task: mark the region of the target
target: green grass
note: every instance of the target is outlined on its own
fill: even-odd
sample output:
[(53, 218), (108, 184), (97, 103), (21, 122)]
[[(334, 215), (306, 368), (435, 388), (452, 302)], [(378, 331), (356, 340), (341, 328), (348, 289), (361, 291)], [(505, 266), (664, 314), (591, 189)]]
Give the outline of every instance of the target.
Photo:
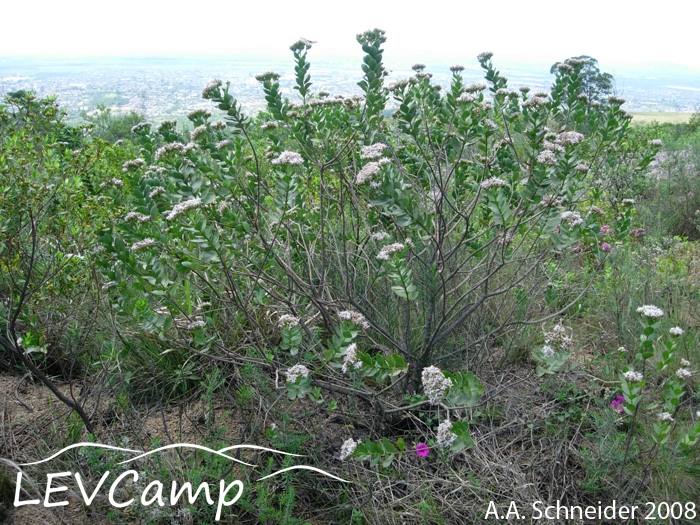
[(632, 112), (633, 119), (632, 124), (639, 125), (648, 124), (653, 122), (657, 122), (661, 124), (666, 123), (671, 123), (675, 124), (688, 123), (693, 113), (665, 112)]

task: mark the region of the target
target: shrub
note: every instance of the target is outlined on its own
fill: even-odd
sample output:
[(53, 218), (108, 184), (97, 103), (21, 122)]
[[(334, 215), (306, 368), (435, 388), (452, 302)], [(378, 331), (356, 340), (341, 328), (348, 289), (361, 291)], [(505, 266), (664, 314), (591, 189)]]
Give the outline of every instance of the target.
[[(102, 268), (116, 306), (173, 346), (239, 363), (251, 362), (282, 375), (291, 399), (311, 395), (320, 400), (322, 390), (359, 396), (391, 422), (403, 408), (397, 397), (409, 383), (417, 387), (429, 366), (437, 369), (445, 387), (438, 390), (422, 403), (455, 408), (476, 404), (483, 389), (473, 375), (441, 373), (437, 367), (487, 359), (490, 345), (505, 341), (524, 326), (539, 324), (562, 313), (587, 290), (584, 281), (572, 300), (550, 311), (540, 297), (554, 271), (579, 260), (601, 265), (613, 248), (629, 236), (633, 210), (598, 179), (618, 168), (617, 158), (630, 121), (617, 97), (593, 105), (582, 93), (583, 63), (572, 58), (559, 68), (551, 93), (512, 92), (486, 52), (477, 57), (488, 82), (466, 85), (459, 66), (453, 67), (450, 87), (434, 86), (424, 65), (414, 65), (415, 76), (387, 84), (383, 58), (384, 32), (376, 29), (357, 36), (364, 53), (360, 97), (335, 97), (311, 91), (309, 41), (301, 40), (291, 47), (295, 61), (297, 102), (282, 98), (277, 72), (258, 75), (272, 120), (257, 128), (241, 111), (228, 84), (216, 79), (206, 86), (202, 95), (225, 114), (225, 123), (213, 122), (209, 110), (194, 110), (189, 116), (194, 128), (189, 138), (142, 124), (133, 129), (143, 157), (124, 163), (123, 187), (103, 188), (126, 213), (121, 223), (102, 232), (107, 257)], [(634, 170), (645, 167), (659, 147), (652, 143), (636, 158)], [(604, 198), (613, 199), (614, 209), (598, 207)]]

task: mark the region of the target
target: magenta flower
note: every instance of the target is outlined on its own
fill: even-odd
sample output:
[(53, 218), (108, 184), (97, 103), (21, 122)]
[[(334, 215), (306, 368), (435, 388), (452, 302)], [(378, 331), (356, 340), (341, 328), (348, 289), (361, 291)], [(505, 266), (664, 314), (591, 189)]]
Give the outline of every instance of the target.
[(429, 447), (424, 443), (420, 443), (416, 445), (416, 453), (418, 456), (425, 457), (429, 454)]
[(578, 245), (574, 247), (571, 250), (572, 253), (579, 253), (581, 251), (581, 247)]
[(622, 413), (624, 410), (621, 404), (625, 402), (625, 398), (621, 395), (617, 395), (615, 400), (612, 401), (611, 404), (612, 407), (618, 410), (619, 413)]
[(609, 225), (605, 225), (601, 227), (600, 232), (601, 233), (604, 235), (606, 235), (610, 229), (611, 228)]
[(639, 238), (645, 236), (646, 233), (644, 228), (635, 228), (637, 229), (632, 229), (630, 233), (631, 233), (632, 237)]
[(602, 251), (606, 253), (608, 253), (612, 252), (613, 246), (606, 242), (603, 242), (601, 246)]

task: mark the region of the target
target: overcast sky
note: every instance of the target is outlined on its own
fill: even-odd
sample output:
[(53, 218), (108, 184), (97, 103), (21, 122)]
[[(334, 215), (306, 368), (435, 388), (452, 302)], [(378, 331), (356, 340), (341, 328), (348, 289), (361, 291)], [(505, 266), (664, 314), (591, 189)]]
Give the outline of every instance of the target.
[(349, 57), (361, 54), (354, 35), (367, 29), (378, 27), (385, 30), (388, 38), (385, 56), (431, 63), (451, 61), (476, 64), (475, 55), (482, 51), (494, 51), (496, 65), (499, 58), (510, 61), (523, 60), (548, 64), (574, 55), (587, 54), (598, 58), (602, 67), (664, 61), (700, 69), (698, 30), (700, 22), (700, 0), (668, 0), (658, 3), (623, 0), (517, 0), (497, 0), (489, 2), (424, 0), (418, 1), (353, 0), (349, 1), (206, 0), (186, 3), (175, 0), (36, 0), (28, 2), (3, 0), (0, 12), (3, 22), (0, 34), (0, 56), (26, 55), (75, 56), (179, 55), (185, 53), (221, 53), (233, 56), (266, 55), (288, 55), (288, 46), (301, 36), (318, 42), (312, 51), (317, 58)]

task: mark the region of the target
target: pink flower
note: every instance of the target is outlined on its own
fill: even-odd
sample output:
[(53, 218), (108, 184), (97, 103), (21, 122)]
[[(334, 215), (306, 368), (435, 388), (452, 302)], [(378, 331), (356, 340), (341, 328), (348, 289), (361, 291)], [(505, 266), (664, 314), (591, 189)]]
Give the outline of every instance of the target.
[(636, 229), (632, 229), (631, 231), (631, 235), (636, 238), (638, 238), (642, 237), (646, 235), (644, 228), (638, 228)]
[(424, 443), (420, 443), (416, 445), (416, 453), (418, 456), (425, 457), (429, 454), (429, 447)]
[(618, 413), (622, 413), (624, 410), (621, 404), (625, 402), (625, 398), (621, 395), (617, 395), (615, 400), (611, 401), (611, 406), (616, 409), (618, 409)]
[(611, 227), (609, 225), (605, 225), (601, 227), (600, 232), (601, 233), (605, 236), (607, 234)]
[(612, 252), (613, 246), (606, 242), (603, 242), (601, 246), (602, 251), (606, 253), (608, 253)]
[(579, 253), (581, 251), (581, 247), (577, 245), (578, 246), (573, 247), (571, 250), (572, 253)]

